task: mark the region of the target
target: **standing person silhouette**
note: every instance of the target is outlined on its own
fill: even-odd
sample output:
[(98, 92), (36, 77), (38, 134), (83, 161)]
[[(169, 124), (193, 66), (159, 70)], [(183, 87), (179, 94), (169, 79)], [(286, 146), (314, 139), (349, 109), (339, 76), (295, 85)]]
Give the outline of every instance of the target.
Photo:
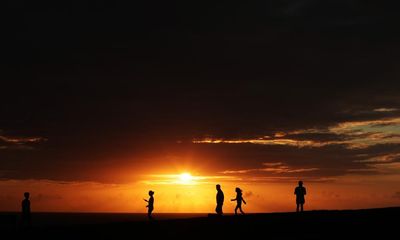
[(296, 212), (299, 212), (299, 209), (302, 213), (303, 211), (303, 206), (305, 202), (305, 197), (304, 197), (306, 194), (306, 189), (307, 188), (303, 187), (303, 182), (299, 180), (298, 185), (295, 189), (294, 193), (296, 196), (296, 203), (297, 207), (296, 208)]
[(154, 196), (153, 198), (154, 192), (150, 190), (148, 194), (149, 194), (150, 197), (149, 200), (144, 199), (144, 201), (148, 203), (148, 205), (146, 206), (148, 209), (148, 216), (149, 220), (152, 220), (153, 219), (152, 214), (153, 209), (154, 211)]
[(243, 199), (242, 194), (242, 190), (239, 188), (237, 186), (235, 190), (237, 194), (235, 199), (231, 199), (231, 201), (237, 201), (237, 204), (235, 208), (235, 215), (237, 215), (237, 210), (239, 209), (242, 214), (244, 214), (243, 210), (242, 209), (242, 201), (245, 205), (246, 203), (247, 202)]
[(216, 201), (217, 205), (215, 210), (218, 215), (221, 216), (222, 216), (223, 212), (222, 207), (223, 209), (224, 198), (224, 194), (222, 190), (221, 191), (221, 187), (218, 183), (216, 186), (217, 193), (216, 197)]
[(31, 224), (31, 214), (30, 199), (29, 201), (30, 194), (29, 192), (25, 192), (24, 195), (24, 199), (21, 204), (22, 210), (22, 225), (25, 227), (29, 227)]

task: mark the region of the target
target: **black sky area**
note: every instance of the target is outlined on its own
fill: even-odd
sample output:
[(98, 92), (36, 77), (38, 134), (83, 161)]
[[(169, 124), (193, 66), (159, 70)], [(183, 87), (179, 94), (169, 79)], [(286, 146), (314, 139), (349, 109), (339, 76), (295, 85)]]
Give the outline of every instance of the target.
[[(396, 1), (326, 0), (268, 0), (236, 3), (232, 1), (117, 1), (71, 1), (65, 2), (9, 1), (3, 11), (0, 101), (0, 135), (10, 137), (43, 137), (45, 141), (30, 144), (33, 149), (27, 150), (11, 147), (12, 143), (2, 143), (0, 151), (0, 178), (36, 178), (41, 179), (114, 181), (83, 172), (116, 167), (145, 165), (148, 159), (170, 155), (186, 156), (187, 154), (207, 156), (210, 162), (219, 165), (230, 157), (230, 168), (253, 167), (273, 157), (286, 161), (292, 166), (299, 163), (292, 159), (303, 159), (304, 166), (312, 166), (316, 161), (321, 167), (328, 166), (322, 175), (341, 175), (343, 168), (358, 167), (353, 161), (360, 152), (348, 151), (339, 146), (331, 146), (324, 149), (287, 152), (284, 146), (211, 146), (191, 144), (192, 139), (208, 136), (228, 138), (249, 138), (302, 129), (325, 127), (344, 121), (374, 119), (375, 115), (353, 114), (358, 111), (367, 111), (379, 108), (398, 108), (400, 104), (399, 57), (400, 53), (398, 31), (400, 20)], [(337, 153), (342, 161), (320, 163), (315, 160), (328, 153)], [(390, 146), (367, 150), (369, 154), (397, 151), (399, 145)]]

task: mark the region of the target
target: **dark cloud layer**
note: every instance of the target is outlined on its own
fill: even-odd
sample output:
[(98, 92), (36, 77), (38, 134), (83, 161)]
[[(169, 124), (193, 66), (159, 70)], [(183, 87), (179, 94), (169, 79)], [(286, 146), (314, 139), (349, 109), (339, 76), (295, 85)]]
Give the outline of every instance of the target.
[(120, 2), (87, 4), (81, 1), (73, 1), (67, 5), (59, 3), (10, 2), (5, 16), (10, 24), (2, 31), (7, 37), (3, 46), (1, 77), (2, 81), (0, 135), (20, 137), (38, 137), (48, 140), (34, 144), (33, 151), (21, 151), (0, 140), (0, 151), (0, 170), (5, 178), (46, 178), (64, 180), (89, 180), (108, 181), (118, 179), (106, 175), (108, 169), (139, 168), (156, 159), (161, 159), (160, 165), (169, 165), (167, 159), (171, 156), (183, 159), (188, 155), (196, 155), (198, 160), (206, 157), (216, 171), (262, 168), (264, 162), (282, 162), (292, 169), (318, 168), (318, 171), (287, 173), (320, 177), (344, 175), (350, 169), (366, 169), (373, 168), (369, 163), (359, 161), (387, 154), (397, 154), (398, 144), (386, 143), (361, 149), (349, 149), (340, 144), (311, 148), (242, 144), (191, 144), (193, 139), (208, 136), (227, 139), (250, 139), (262, 136), (273, 136), (278, 132), (286, 133), (289, 139), (319, 141), (342, 141), (349, 138), (347, 134), (330, 132), (292, 134), (296, 131), (310, 129), (327, 129), (340, 123), (377, 120), (399, 117), (399, 111), (373, 111), (377, 109), (400, 109), (398, 60), (400, 51), (395, 27), (400, 21), (392, 1), (288, 1), (261, 1), (237, 4), (227, 1), (208, 3), (201, 1), (147, 1), (126, 5)]

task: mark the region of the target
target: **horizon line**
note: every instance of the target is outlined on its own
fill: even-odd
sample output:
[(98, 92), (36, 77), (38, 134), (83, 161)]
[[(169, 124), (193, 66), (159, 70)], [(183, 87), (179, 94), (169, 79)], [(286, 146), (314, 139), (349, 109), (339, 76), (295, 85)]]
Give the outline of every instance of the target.
[[(30, 212), (33, 214), (41, 214), (45, 213), (46, 214), (50, 213), (69, 214), (147, 214), (147, 212), (100, 212), (86, 211), (88, 212), (82, 211), (38, 211), (34, 212)], [(400, 208), (400, 204), (395, 206), (380, 207), (368, 208), (355, 208), (333, 209), (316, 209), (304, 210), (304, 212), (328, 211), (346, 211), (369, 210), (383, 209), (396, 208)], [(160, 212), (156, 213), (153, 214), (211, 214), (217, 214), (214, 212)], [(246, 215), (257, 214), (264, 214), (285, 213), (294, 213), (297, 211), (286, 211), (278, 212), (280, 211), (275, 211), (273, 212), (246, 212)], [(0, 214), (7, 213), (22, 213), (19, 211), (0, 211)], [(229, 212), (230, 213), (224, 213), (224, 215), (235, 215), (234, 211), (233, 213)]]

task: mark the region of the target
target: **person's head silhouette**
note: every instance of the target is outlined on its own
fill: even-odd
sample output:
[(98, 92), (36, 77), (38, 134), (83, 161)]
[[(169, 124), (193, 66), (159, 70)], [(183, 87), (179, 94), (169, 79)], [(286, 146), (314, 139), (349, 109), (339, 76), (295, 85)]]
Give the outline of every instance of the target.
[(220, 184), (217, 184), (216, 186), (216, 190), (219, 190), (217, 191), (221, 190), (221, 188)]
[(25, 192), (24, 195), (25, 199), (29, 199), (30, 195), (30, 193), (29, 192)]
[(303, 186), (303, 182), (301, 181), (299, 181), (298, 184), (299, 186)]
[(150, 195), (148, 196), (153, 196), (154, 194), (154, 192), (150, 190), (148, 194)]
[(242, 192), (242, 190), (240, 188), (236, 187), (235, 191), (238, 193)]

